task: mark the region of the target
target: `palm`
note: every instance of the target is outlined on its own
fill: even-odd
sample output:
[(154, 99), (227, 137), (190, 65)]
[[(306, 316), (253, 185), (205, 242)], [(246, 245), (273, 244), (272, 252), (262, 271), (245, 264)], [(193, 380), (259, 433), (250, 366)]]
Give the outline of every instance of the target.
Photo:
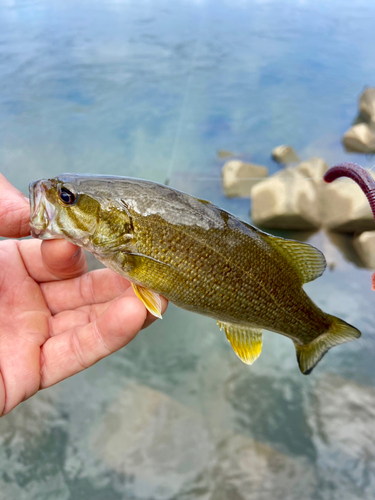
[(141, 302), (135, 297), (129, 282), (108, 269), (96, 271), (60, 281), (46, 266), (43, 254), (43, 248), (57, 248), (62, 242), (43, 242), (32, 240), (15, 241), (9, 240), (0, 243), (0, 415), (8, 412), (23, 400), (31, 396), (40, 389), (48, 387), (84, 369), (130, 342), (140, 329), (153, 321)]

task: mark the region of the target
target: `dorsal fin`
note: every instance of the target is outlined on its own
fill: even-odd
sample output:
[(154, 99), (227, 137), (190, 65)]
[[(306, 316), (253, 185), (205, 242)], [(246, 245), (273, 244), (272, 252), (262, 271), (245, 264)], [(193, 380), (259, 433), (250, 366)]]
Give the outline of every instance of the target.
[(262, 238), (271, 246), (283, 255), (294, 268), (300, 276), (303, 283), (309, 282), (317, 278), (322, 275), (326, 267), (326, 261), (324, 256), (321, 251), (307, 243), (303, 243), (293, 240), (289, 240), (263, 233)]
[(197, 198), (197, 200), (204, 204), (211, 204), (211, 202), (207, 200)]

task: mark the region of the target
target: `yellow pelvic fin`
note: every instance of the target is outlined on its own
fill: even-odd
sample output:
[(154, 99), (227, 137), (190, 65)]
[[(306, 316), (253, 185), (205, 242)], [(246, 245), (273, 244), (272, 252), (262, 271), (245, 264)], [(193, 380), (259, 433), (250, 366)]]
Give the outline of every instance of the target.
[(322, 275), (326, 267), (326, 261), (324, 255), (316, 248), (306, 243), (302, 243), (297, 241), (285, 239), (264, 233), (262, 233), (262, 238), (271, 246), (281, 253), (294, 268), (300, 276), (303, 284), (309, 282), (317, 278)]
[(239, 325), (217, 321), (221, 331), (223, 328), (230, 343), (231, 343), (232, 347), (239, 358), (245, 363), (251, 365), (260, 355), (262, 348), (262, 329), (250, 327), (246, 327)]
[(322, 334), (307, 345), (295, 345), (296, 349), (297, 358), (301, 372), (306, 375), (310, 374), (316, 365), (328, 351), (332, 347), (354, 340), (361, 337), (361, 332), (357, 329), (344, 321), (331, 315), (332, 323), (328, 331)]
[(133, 289), (136, 295), (143, 303), (149, 312), (153, 315), (161, 319), (162, 319), (161, 310), (161, 302), (160, 295), (143, 286), (132, 283)]

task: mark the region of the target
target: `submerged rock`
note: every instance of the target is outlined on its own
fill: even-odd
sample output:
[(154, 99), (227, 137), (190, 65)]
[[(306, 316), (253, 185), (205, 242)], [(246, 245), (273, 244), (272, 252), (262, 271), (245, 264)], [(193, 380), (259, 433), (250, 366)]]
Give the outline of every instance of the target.
[(348, 152), (358, 152), (368, 154), (375, 153), (375, 129), (370, 125), (366, 123), (359, 123), (354, 125), (344, 134), (343, 139), (343, 143), (345, 147)]
[(222, 170), (222, 185), (224, 193), (227, 197), (240, 197), (249, 198), (253, 186), (259, 182), (263, 178), (267, 177), (268, 173), (267, 167), (250, 163), (246, 163), (240, 160), (231, 160), (226, 162)]
[(252, 197), (251, 216), (254, 224), (269, 228), (308, 230), (319, 228), (321, 224), (321, 213), (320, 204), (323, 185), (322, 176), (329, 166), (320, 158), (311, 158), (294, 168), (289, 167), (261, 182), (252, 189)]
[(374, 457), (375, 443), (375, 389), (369, 385), (363, 385), (351, 380), (334, 375), (326, 374), (318, 380), (308, 407), (309, 423), (318, 457), (316, 464), (319, 468), (320, 490), (330, 493), (322, 498), (353, 500), (373, 498), (375, 489), (375, 461)]
[(301, 499), (304, 493), (310, 498), (314, 491), (315, 481), (313, 468), (304, 457), (293, 458), (277, 451), (266, 444), (258, 442), (245, 435), (224, 427), (216, 427), (201, 414), (163, 393), (140, 384), (132, 383), (123, 391), (97, 427), (92, 439), (92, 448), (95, 454), (114, 471), (128, 479), (127, 492), (130, 498), (165, 500), (175, 499), (184, 500), (226, 500), (280, 499)]
[(333, 231), (346, 232), (357, 232), (368, 231), (374, 229), (374, 221), (372, 212), (366, 197), (361, 190), (359, 186), (350, 179), (342, 178), (333, 183), (326, 186), (323, 192), (322, 217), (323, 224), (325, 228)]
[(215, 452), (215, 462), (206, 464), (207, 466), (193, 483), (187, 483), (178, 496), (178, 500), (267, 500), (272, 499), (276, 500), (313, 498), (316, 487), (316, 480), (313, 471), (305, 457), (299, 457), (298, 461), (286, 455), (274, 451), (266, 445), (254, 441), (242, 435), (233, 433), (218, 443)]
[(374, 270), (375, 268), (375, 223), (373, 231), (366, 231), (354, 238), (353, 243), (356, 250), (359, 256), (367, 268)]
[(275, 147), (272, 151), (272, 157), (275, 162), (286, 165), (288, 164), (300, 162), (300, 159), (296, 153), (292, 146), (286, 145), (281, 145), (277, 147)]

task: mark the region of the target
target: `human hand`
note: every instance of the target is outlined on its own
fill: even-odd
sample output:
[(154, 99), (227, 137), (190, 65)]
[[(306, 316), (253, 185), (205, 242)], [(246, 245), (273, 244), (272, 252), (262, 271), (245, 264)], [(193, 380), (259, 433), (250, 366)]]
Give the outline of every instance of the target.
[[(85, 369), (129, 343), (141, 329), (151, 324), (156, 318), (148, 313), (142, 302), (136, 297), (129, 281), (108, 269), (103, 269), (87, 273), (86, 259), (83, 251), (65, 240), (5, 240), (0, 242), (0, 416), (7, 414), (16, 406), (33, 395), (40, 389), (46, 388)], [(30, 206), (27, 199), (0, 174), (0, 236), (19, 238), (29, 235)], [(168, 301), (162, 297), (162, 309), (164, 313)]]

